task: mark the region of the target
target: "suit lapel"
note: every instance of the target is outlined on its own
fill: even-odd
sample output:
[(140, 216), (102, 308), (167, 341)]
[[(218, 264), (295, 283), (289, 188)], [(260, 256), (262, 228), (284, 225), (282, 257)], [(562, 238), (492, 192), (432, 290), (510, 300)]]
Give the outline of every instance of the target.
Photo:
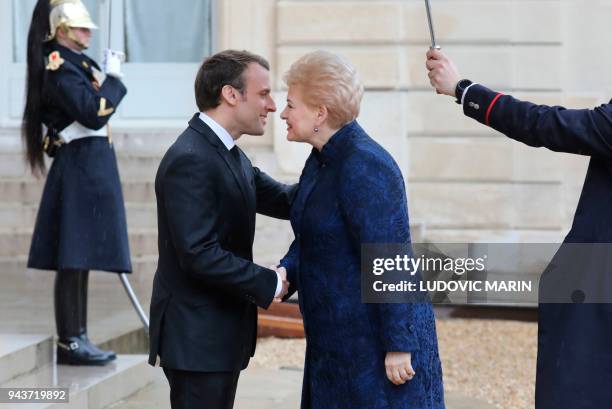
[[(229, 169), (240, 191), (247, 206), (247, 210), (250, 230), (254, 230), (255, 196), (254, 189), (247, 178), (253, 173), (250, 165), (244, 157), (244, 155), (240, 150), (240, 165), (237, 164), (229, 151), (219, 138), (204, 122), (200, 120), (198, 112), (196, 113), (189, 123), (189, 126), (201, 134), (215, 147), (217, 152)], [(250, 236), (254, 236), (253, 231)]]

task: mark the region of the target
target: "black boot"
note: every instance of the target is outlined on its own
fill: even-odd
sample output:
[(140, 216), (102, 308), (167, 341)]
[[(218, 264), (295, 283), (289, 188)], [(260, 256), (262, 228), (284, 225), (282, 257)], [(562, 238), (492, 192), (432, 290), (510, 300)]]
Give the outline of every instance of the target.
[(87, 337), (86, 328), (86, 314), (82, 318), (83, 304), (86, 307), (88, 271), (58, 271), (55, 282), (55, 313), (58, 336), (57, 359), (57, 364), (82, 365), (104, 365), (116, 358), (114, 353), (100, 350), (90, 343)]
[(79, 284), (80, 298), (79, 302), (80, 308), (79, 316), (80, 336), (84, 341), (88, 343), (91, 350), (99, 354), (107, 354), (110, 360), (116, 359), (116, 354), (111, 350), (103, 350), (99, 348), (94, 344), (89, 341), (87, 334), (88, 289), (88, 281), (89, 271), (83, 271), (80, 275)]

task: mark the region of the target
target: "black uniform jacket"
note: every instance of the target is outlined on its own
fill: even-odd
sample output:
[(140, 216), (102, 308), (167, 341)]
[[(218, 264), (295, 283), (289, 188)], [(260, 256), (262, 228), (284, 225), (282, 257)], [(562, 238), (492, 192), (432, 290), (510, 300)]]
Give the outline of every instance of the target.
[(109, 76), (100, 84), (94, 73), (96, 71), (100, 72), (100, 68), (94, 60), (82, 53), (77, 53), (52, 41), (46, 48), (47, 54), (43, 102), (43, 121), (48, 128), (54, 128), (59, 131), (76, 121), (87, 128), (97, 130), (105, 126), (121, 101), (128, 91), (119, 79)]
[[(590, 162), (571, 229), (559, 251), (542, 277), (553, 275), (563, 262), (579, 256), (582, 260), (573, 260), (573, 264), (580, 267), (571, 272), (590, 285), (607, 286), (599, 289), (611, 299), (611, 256), (603, 243), (612, 243), (612, 104), (608, 103), (592, 109), (569, 109), (532, 104), (490, 90), (480, 85), (473, 85), (467, 92), (464, 103), (464, 113), (518, 141), (534, 147), (545, 147), (554, 151), (590, 156)], [(542, 300), (542, 290), (553, 291), (540, 285), (539, 327), (536, 390), (536, 409), (587, 409), (612, 408), (612, 304), (599, 302), (588, 303), (589, 293), (584, 304), (564, 303), (549, 303)], [(574, 243), (595, 243), (584, 251), (576, 251)]]
[(232, 155), (209, 127), (202, 122), (196, 113), (188, 127), (166, 153), (159, 167), (155, 184), (157, 200), (159, 239), (159, 262), (155, 277), (151, 304), (150, 351), (149, 363), (154, 365), (159, 354), (162, 367), (201, 372), (235, 371), (245, 368), (254, 352), (257, 327), (257, 306), (268, 308), (273, 298), (277, 284), (276, 272), (252, 263), (252, 246), (254, 237), (256, 212), (288, 220), (291, 203), (296, 187), (278, 183), (252, 165), (248, 158), (238, 148), (239, 158)]
[[(58, 150), (49, 171), (37, 216), (27, 267), (48, 270), (66, 269), (89, 270), (99, 270), (124, 273), (132, 270), (130, 258), (125, 210), (115, 153), (110, 138), (97, 136), (81, 138), (62, 145)], [(128, 91), (119, 79), (108, 76), (103, 82), (96, 62), (83, 53), (77, 53), (54, 42), (46, 44), (46, 66), (43, 85), (42, 120), (49, 130), (60, 132), (73, 123), (78, 123), (86, 128), (97, 130), (105, 126)]]

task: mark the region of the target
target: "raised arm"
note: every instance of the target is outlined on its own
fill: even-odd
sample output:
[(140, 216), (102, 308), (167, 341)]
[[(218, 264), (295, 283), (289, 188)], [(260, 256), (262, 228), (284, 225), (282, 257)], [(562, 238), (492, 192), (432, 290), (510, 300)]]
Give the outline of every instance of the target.
[(439, 50), (430, 50), (427, 54), (426, 66), (429, 71), (428, 75), (431, 83), (439, 93), (455, 97), (462, 103), (465, 115), (497, 130), (509, 137), (533, 147), (545, 147), (554, 151), (609, 158), (612, 157), (612, 104), (605, 104), (593, 109), (568, 109), (558, 106), (538, 105), (495, 92), (479, 84), (463, 87), (460, 75), (454, 63)]

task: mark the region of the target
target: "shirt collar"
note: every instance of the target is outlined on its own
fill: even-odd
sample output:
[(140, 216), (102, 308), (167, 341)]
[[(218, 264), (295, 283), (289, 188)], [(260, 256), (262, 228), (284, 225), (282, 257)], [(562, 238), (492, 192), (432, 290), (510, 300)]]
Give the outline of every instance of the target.
[(227, 131), (219, 124), (213, 119), (209, 116), (202, 112), (200, 112), (199, 117), (207, 126), (209, 126), (216, 135), (221, 141), (228, 150), (231, 150), (235, 145), (235, 141)]

